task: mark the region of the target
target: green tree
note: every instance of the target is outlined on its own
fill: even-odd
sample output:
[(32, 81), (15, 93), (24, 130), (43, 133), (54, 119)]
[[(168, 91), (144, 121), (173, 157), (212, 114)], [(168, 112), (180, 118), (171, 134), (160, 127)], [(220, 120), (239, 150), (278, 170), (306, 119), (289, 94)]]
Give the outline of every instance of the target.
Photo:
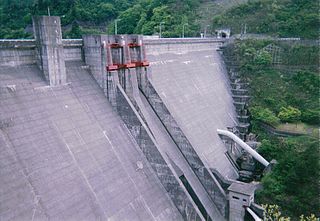
[(303, 111), (301, 116), (301, 120), (304, 122), (308, 123), (312, 125), (319, 125), (320, 123), (320, 111), (318, 110), (307, 109)]
[(122, 13), (120, 14), (119, 19), (120, 19), (118, 23), (118, 33), (125, 34), (133, 34), (137, 25), (141, 18), (141, 15), (143, 15), (143, 10), (140, 4), (137, 5), (133, 6), (133, 7), (128, 9)]
[(271, 173), (267, 174), (262, 180), (264, 188), (263, 190), (258, 192), (256, 197), (259, 202), (275, 204), (280, 206), (287, 216), (294, 217), (298, 217), (302, 214), (310, 214), (312, 213), (318, 216), (320, 215), (318, 210), (319, 206), (318, 196), (320, 192), (318, 186), (320, 171), (318, 140), (310, 137), (300, 137), (287, 139), (282, 138), (275, 142), (269, 147), (269, 151), (275, 152), (275, 157), (278, 162)]
[(65, 34), (66, 36), (64, 37), (74, 39), (81, 38), (82, 32), (81, 28), (80, 28), (79, 24), (75, 23), (71, 25), (73, 26), (72, 27), (70, 31)]
[(250, 112), (251, 112), (253, 118), (260, 121), (264, 122), (273, 126), (277, 126), (278, 125), (280, 121), (278, 117), (270, 110), (268, 108), (264, 108), (259, 106), (254, 107), (250, 108)]
[(114, 6), (112, 4), (108, 3), (103, 3), (102, 1), (97, 7), (97, 13), (95, 19), (98, 22), (107, 21), (115, 17), (116, 16), (116, 12)]
[(288, 217), (283, 217), (281, 214), (281, 213), (280, 209), (278, 205), (268, 205), (266, 204), (261, 206), (264, 208), (264, 221), (290, 221), (290, 218)]
[(278, 115), (278, 117), (281, 121), (286, 122), (298, 122), (300, 120), (301, 116), (301, 111), (298, 109), (291, 106), (286, 107), (281, 107), (280, 111)]
[(298, 218), (300, 218), (300, 221), (319, 221), (319, 217), (318, 219), (314, 214), (310, 214), (312, 215), (306, 216), (302, 215)]

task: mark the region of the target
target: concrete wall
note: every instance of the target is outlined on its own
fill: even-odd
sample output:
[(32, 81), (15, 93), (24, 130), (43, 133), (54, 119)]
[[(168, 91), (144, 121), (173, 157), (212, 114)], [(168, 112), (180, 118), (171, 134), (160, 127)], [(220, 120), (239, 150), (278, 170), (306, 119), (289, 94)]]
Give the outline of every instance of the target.
[[(0, 66), (13, 66), (22, 65), (35, 64), (37, 61), (35, 47), (36, 49), (36, 43), (34, 39), (0, 39)], [(82, 48), (83, 42), (82, 44), (82, 39), (63, 39), (62, 41), (64, 50), (65, 60), (66, 61), (78, 60), (82, 60), (83, 55)]]
[(82, 39), (64, 39), (62, 40), (63, 44), (65, 59), (65, 61), (82, 60), (83, 60), (83, 43)]
[(235, 192), (230, 192), (229, 195), (229, 208), (230, 206), (229, 219), (231, 221), (242, 221), (244, 220), (245, 212), (245, 207), (249, 207), (250, 205), (253, 201), (253, 196), (243, 194)]
[(103, 54), (102, 47), (102, 36), (100, 35), (86, 35), (84, 36), (83, 37), (83, 41), (84, 47), (83, 45), (84, 57), (85, 61), (87, 65), (89, 65), (91, 73), (101, 88), (104, 88), (104, 76), (106, 72), (104, 62), (105, 64), (105, 59), (102, 58), (102, 52)]
[(193, 51), (210, 50), (216, 50), (223, 41), (222, 40), (212, 39), (159, 39), (153, 40), (149, 39), (144, 41), (144, 43), (147, 53), (147, 55), (156, 55), (164, 53), (168, 53), (172, 52), (178, 54), (185, 53)]
[(33, 39), (27, 40), (2, 40), (4, 39), (0, 40), (0, 66), (12, 66), (28, 64), (32, 64), (36, 63), (35, 48), (35, 42)]
[[(0, 42), (0, 66), (10, 66), (30, 64), (35, 64), (37, 59), (36, 58), (36, 53), (35, 51), (36, 43), (34, 39), (10, 39), (6, 40), (2, 39)], [(145, 40), (144, 43), (146, 48), (147, 54), (155, 54), (164, 53), (169, 51), (177, 53), (184, 53), (188, 51), (197, 50), (207, 50), (208, 48), (217, 49), (216, 39), (157, 39), (155, 40)], [(86, 55), (91, 49), (92, 53), (90, 57), (89, 55), (87, 58), (91, 57), (92, 61), (94, 60), (93, 53), (95, 49), (92, 48), (90, 49), (82, 46), (85, 40), (84, 36), (84, 40), (80, 39), (64, 39), (62, 40), (64, 51), (65, 61), (80, 60), (84, 60), (84, 50), (86, 50)], [(221, 43), (221, 40), (217, 41)], [(87, 63), (90, 63), (89, 59)]]

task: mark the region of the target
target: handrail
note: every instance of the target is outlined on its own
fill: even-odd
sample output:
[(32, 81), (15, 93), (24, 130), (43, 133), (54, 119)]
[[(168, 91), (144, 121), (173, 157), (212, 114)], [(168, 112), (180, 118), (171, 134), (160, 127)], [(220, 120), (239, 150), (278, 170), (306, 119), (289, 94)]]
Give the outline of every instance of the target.
[(264, 165), (266, 168), (269, 164), (270, 163), (266, 160), (259, 154), (247, 144), (243, 141), (237, 136), (233, 133), (229, 131), (217, 129), (217, 132), (218, 134), (226, 136), (230, 138), (238, 144), (251, 155), (258, 161)]

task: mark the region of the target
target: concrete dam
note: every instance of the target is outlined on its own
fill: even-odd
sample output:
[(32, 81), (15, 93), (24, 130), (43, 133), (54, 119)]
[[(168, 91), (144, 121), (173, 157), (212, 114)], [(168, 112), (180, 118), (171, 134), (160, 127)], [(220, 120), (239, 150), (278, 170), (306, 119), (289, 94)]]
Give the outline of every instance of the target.
[[(138, 35), (86, 35), (81, 39), (62, 39), (59, 17), (42, 16), (33, 18), (35, 40), (0, 40), (0, 220), (164, 220), (243, 220), (248, 214), (255, 218), (261, 209), (254, 201), (255, 184), (240, 181), (244, 169), (237, 164), (237, 159), (248, 152), (252, 164), (253, 158), (267, 166), (257, 153), (244, 142), (237, 141), (238, 136), (244, 140), (248, 127), (245, 114), (241, 82), (230, 79), (218, 49), (224, 42), (220, 39), (145, 39)], [(228, 133), (237, 134), (236, 138), (228, 137)], [(228, 131), (219, 134), (217, 130)]]

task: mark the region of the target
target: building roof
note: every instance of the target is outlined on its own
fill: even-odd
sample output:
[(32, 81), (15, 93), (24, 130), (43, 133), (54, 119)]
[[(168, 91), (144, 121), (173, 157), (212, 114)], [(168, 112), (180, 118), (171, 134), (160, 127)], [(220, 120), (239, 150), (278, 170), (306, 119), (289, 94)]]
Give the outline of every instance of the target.
[(234, 182), (233, 182), (228, 189), (229, 191), (233, 192), (242, 193), (240, 194), (250, 195), (254, 194), (254, 192), (256, 188), (256, 186), (252, 184), (248, 183)]

